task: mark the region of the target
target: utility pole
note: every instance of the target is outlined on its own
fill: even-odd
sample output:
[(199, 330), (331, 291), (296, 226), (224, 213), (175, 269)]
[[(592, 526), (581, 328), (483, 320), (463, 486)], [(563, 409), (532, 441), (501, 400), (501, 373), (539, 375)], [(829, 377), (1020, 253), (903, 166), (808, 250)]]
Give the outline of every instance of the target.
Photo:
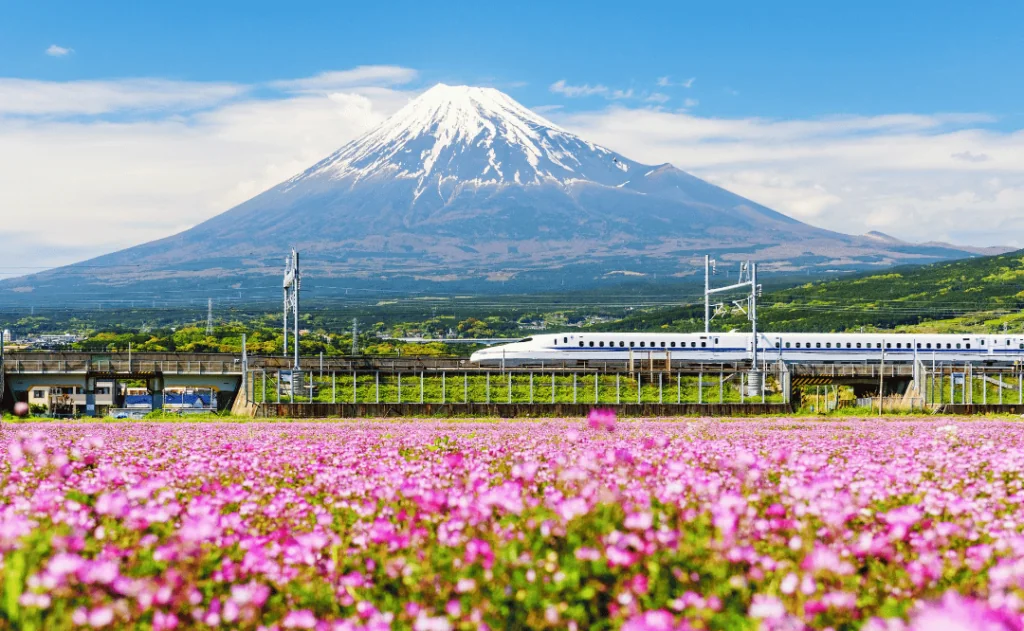
[(711, 261), (709, 255), (705, 255), (704, 294), (705, 309), (704, 310), (704, 332), (709, 334), (710, 320), (710, 277)]
[(294, 363), (294, 368), (298, 370), (300, 357), (299, 330), (299, 299), (301, 284), (301, 278), (299, 262), (299, 254), (293, 249), (289, 257), (287, 257), (283, 282), (284, 313), (283, 324), (283, 356), (288, 357), (288, 329), (289, 307), (292, 311), (294, 335), (293, 341)]
[(206, 336), (213, 336), (213, 303), (212, 298), (208, 298), (208, 308), (206, 330)]
[(358, 322), (357, 318), (353, 318), (352, 325), (352, 348), (351, 352), (353, 356), (357, 355), (359, 350), (358, 343)]

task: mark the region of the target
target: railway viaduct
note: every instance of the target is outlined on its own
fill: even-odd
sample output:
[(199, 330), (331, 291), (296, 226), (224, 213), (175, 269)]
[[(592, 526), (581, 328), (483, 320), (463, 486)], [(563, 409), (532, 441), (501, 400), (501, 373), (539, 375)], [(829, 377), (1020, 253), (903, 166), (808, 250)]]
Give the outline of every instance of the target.
[[(0, 409), (10, 409), (15, 401), (30, 401), (35, 388), (63, 388), (79, 414), (90, 416), (107, 410), (100, 392), (116, 391), (115, 383), (131, 384), (151, 392), (153, 408), (161, 407), (164, 389), (203, 388), (217, 392), (217, 409), (264, 416), (342, 416), (431, 413), (519, 415), (575, 412), (595, 404), (579, 395), (580, 388), (589, 388), (600, 404), (632, 409), (636, 414), (667, 415), (682, 413), (748, 413), (790, 410), (802, 392), (842, 385), (851, 386), (859, 396), (882, 397), (887, 406), (927, 407), (951, 412), (987, 409), (1024, 410), (1022, 375), (1018, 366), (928, 366), (922, 363), (765, 363), (771, 397), (755, 394), (744, 380), (751, 367), (744, 363), (666, 364), (662, 362), (630, 367), (622, 363), (600, 362), (582, 366), (559, 364), (498, 370), (478, 367), (458, 358), (377, 357), (302, 357), (299, 370), (294, 372), (291, 358), (215, 353), (139, 353), (7, 352), (0, 363)], [(422, 392), (424, 379), (440, 379), (450, 390), (460, 378), (465, 385), (466, 398), (426, 402)], [(486, 401), (470, 400), (471, 380), (487, 383)], [(627, 400), (620, 390), (620, 377), (633, 379), (636, 400)], [(397, 400), (381, 398), (382, 384), (398, 382)], [(682, 383), (698, 384), (696, 396), (684, 401)], [(571, 403), (555, 399), (555, 390), (571, 387)], [(496, 390), (507, 382), (502, 401), (491, 396), (492, 382)], [(331, 395), (314, 396), (314, 386), (333, 389)], [(339, 383), (346, 379), (353, 388), (338, 395)], [(549, 384), (550, 400), (535, 393)], [(364, 382), (373, 383), (375, 396), (368, 395)], [(730, 402), (724, 395), (727, 390), (741, 398)], [(416, 397), (414, 381), (420, 380), (420, 396)], [(401, 397), (412, 386), (414, 394)]]

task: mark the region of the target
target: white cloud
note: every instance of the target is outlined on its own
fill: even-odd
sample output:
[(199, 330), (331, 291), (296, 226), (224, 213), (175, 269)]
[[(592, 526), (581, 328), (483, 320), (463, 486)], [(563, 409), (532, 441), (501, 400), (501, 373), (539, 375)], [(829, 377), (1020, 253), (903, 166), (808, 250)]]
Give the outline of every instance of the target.
[(672, 87), (676, 86), (686, 88), (691, 88), (697, 78), (693, 77), (674, 84), (669, 76), (664, 76), (657, 78), (656, 83), (657, 87)]
[[(364, 132), (404, 105), (416, 93), (375, 85), (357, 85), (325, 95), (303, 93), (257, 99), (251, 86), (137, 80), (62, 83), (2, 80), (0, 88), (0, 130), (0, 202), (5, 227), (0, 232), (0, 248), (8, 257), (0, 266), (0, 277), (39, 271), (20, 266), (45, 267), (69, 263), (169, 235), (207, 219), (296, 174)], [(138, 90), (139, 84), (162, 86), (157, 90)], [(69, 104), (61, 105), (61, 94)]]
[(796, 218), (824, 228), (855, 234), (877, 229), (911, 241), (941, 240), (964, 244), (1024, 246), (1024, 130), (997, 131), (985, 126), (993, 117), (982, 114), (903, 114), (784, 120), (703, 118), (684, 111), (673, 112), (654, 108), (627, 108), (617, 105), (602, 111), (557, 115), (556, 120), (563, 127), (648, 165), (669, 162), (708, 180)]
[(39, 116), (94, 115), (121, 113), (128, 111), (177, 111), (208, 107), (245, 93), (249, 87), (226, 83), (189, 82), (158, 79), (128, 79), (108, 81), (73, 81), (63, 82), (0, 78), (0, 115)]
[(73, 49), (52, 44), (45, 50), (45, 54), (50, 56), (57, 57), (62, 57), (67, 55), (73, 52)]
[(645, 101), (650, 102), (662, 104), (670, 100), (669, 96), (663, 93), (655, 92), (648, 95), (645, 99)]
[(691, 108), (695, 107), (699, 105), (699, 100), (691, 98), (686, 98), (683, 104), (685, 108)]
[(308, 91), (319, 92), (330, 91), (359, 86), (387, 86), (404, 85), (414, 80), (417, 76), (417, 72), (409, 68), (385, 65), (369, 65), (341, 71), (331, 71), (322, 73), (312, 77), (277, 81), (269, 83), (273, 87), (288, 91), (304, 92)]
[(569, 98), (597, 95), (606, 95), (610, 90), (605, 86), (600, 84), (592, 86), (588, 84), (580, 85), (568, 85), (565, 80), (559, 80), (551, 85), (549, 88), (551, 92), (561, 94)]
[(601, 84), (593, 85), (588, 84), (578, 85), (573, 85), (567, 84), (565, 80), (560, 80), (550, 85), (549, 89), (551, 92), (563, 95), (570, 98), (592, 96), (598, 95), (610, 100), (622, 100), (634, 98), (635, 94), (633, 88), (625, 89), (611, 89), (606, 86)]

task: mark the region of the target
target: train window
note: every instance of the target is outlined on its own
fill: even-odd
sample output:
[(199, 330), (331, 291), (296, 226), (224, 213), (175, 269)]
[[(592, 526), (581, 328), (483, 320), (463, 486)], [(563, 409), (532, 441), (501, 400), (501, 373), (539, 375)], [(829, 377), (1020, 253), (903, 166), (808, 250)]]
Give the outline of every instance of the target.
[(1020, 343), (1019, 347), (1020, 349), (1024, 349), (1024, 343)]
[(600, 342), (599, 343), (599, 347), (604, 347), (604, 342), (602, 341)]
[(568, 343), (568, 338), (566, 337), (563, 338), (563, 343)]
[(633, 341), (630, 342), (630, 346), (631, 348), (635, 347), (635, 342)]
[(706, 342), (701, 342), (701, 347), (704, 348), (707, 346)]
[(589, 341), (589, 346), (592, 347), (594, 347), (594, 343), (592, 340), (590, 343)]
[(957, 343), (956, 346), (957, 349), (960, 349), (961, 348), (961, 344), (959, 343)]
[[(876, 344), (876, 348), (880, 349), (882, 348), (882, 344), (880, 342)], [(869, 343), (867, 347), (870, 348), (870, 344)]]
[(985, 343), (985, 341), (984, 340), (980, 340), (980, 343), (983, 347)]
[(826, 348), (831, 348), (831, 343), (829, 342), (826, 343)]
[(778, 341), (775, 342), (775, 347), (778, 348), (780, 348), (780, 342)]
[(852, 348), (852, 344), (849, 342), (847, 342), (846, 345), (847, 348)]
[(966, 343), (965, 347), (966, 349), (970, 349), (971, 348), (971, 344), (970, 343)]
[(666, 343), (664, 341), (660, 343), (660, 345), (662, 348), (666, 347)]
[(951, 343), (947, 343), (946, 346), (947, 349), (951, 349), (952, 347)]
[(859, 343), (856, 343), (856, 347), (859, 348), (861, 348), (861, 343), (857, 342)]
[(887, 349), (892, 347), (891, 343), (886, 343), (886, 347)]
[(625, 343), (624, 341), (620, 341), (619, 344), (620, 347), (625, 347)]
[(801, 348), (801, 344), (800, 342), (796, 342), (795, 347), (797, 348)]
[(931, 349), (932, 345), (931, 343), (927, 343), (926, 346), (927, 349)]
[(819, 342), (815, 344), (816, 348), (821, 348), (821, 343)]
[(579, 342), (579, 347), (584, 347), (584, 342), (582, 341)]
[(676, 346), (676, 342), (671, 342), (670, 346), (673, 348), (677, 347)]
[(791, 344), (790, 342), (786, 342), (785, 345), (786, 348), (791, 348)]
[(640, 343), (640, 347), (645, 347), (645, 342), (641, 341)]
[[(696, 348), (696, 342), (691, 342), (691, 346), (692, 348)], [(1021, 347), (1024, 348), (1024, 346)]]

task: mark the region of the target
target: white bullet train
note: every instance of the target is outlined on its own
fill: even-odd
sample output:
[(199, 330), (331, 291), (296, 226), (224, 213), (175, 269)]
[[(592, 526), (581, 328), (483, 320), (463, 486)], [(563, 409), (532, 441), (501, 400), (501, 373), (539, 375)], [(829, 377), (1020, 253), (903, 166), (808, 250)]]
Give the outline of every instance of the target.
[[(470, 362), (488, 366), (549, 365), (628, 361), (631, 353), (635, 361), (654, 360), (680, 362), (728, 362), (749, 361), (753, 355), (752, 335), (747, 333), (593, 333), (584, 332), (536, 335), (510, 343), (479, 350), (471, 355)], [(916, 358), (922, 361), (1012, 363), (1024, 360), (1024, 335), (849, 333), (759, 333), (757, 348), (759, 361), (847, 362), (884, 360), (890, 362), (910, 362)]]

